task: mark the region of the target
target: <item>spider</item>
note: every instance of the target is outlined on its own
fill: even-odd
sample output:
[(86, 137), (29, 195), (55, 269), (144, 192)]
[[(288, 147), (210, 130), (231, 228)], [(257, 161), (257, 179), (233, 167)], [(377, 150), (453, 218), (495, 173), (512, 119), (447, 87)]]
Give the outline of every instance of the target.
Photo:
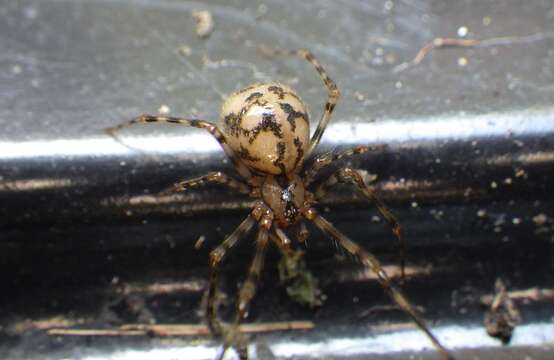
[[(175, 192), (184, 192), (191, 188), (209, 183), (223, 184), (238, 192), (256, 199), (250, 213), (224, 241), (210, 252), (209, 261), (211, 272), (209, 283), (206, 317), (211, 334), (216, 338), (221, 338), (224, 346), (216, 359), (222, 360), (229, 348), (233, 347), (242, 359), (247, 359), (247, 350), (239, 330), (239, 325), (246, 316), (249, 305), (256, 292), (256, 288), (263, 266), (268, 243), (272, 242), (285, 254), (292, 256), (293, 242), (284, 230), (295, 227), (298, 240), (302, 243), (308, 235), (305, 222), (309, 221), (332, 238), (345, 250), (376, 274), (379, 282), (398, 306), (405, 312), (426, 335), (444, 359), (455, 359), (432, 333), (402, 291), (395, 286), (374, 255), (359, 246), (318, 213), (314, 206), (325, 194), (327, 189), (337, 183), (346, 183), (355, 186), (378, 210), (391, 226), (393, 233), (402, 245), (401, 228), (396, 219), (356, 170), (348, 167), (340, 168), (322, 181), (316, 181), (320, 171), (342, 157), (367, 152), (370, 148), (362, 146), (338, 153), (330, 152), (315, 158), (307, 167), (305, 162), (316, 149), (328, 124), (340, 94), (338, 88), (312, 53), (303, 49), (289, 51), (264, 48), (260, 51), (267, 56), (280, 54), (299, 57), (310, 63), (323, 81), (328, 93), (324, 111), (315, 132), (310, 138), (309, 120), (305, 104), (291, 88), (277, 82), (255, 83), (230, 95), (223, 104), (218, 125), (204, 120), (161, 116), (141, 115), (127, 122), (105, 130), (115, 138), (114, 132), (136, 123), (170, 123), (205, 129), (217, 140), (232, 163), (241, 179), (229, 176), (219, 171), (176, 183), (171, 190)], [(256, 248), (246, 279), (239, 290), (234, 321), (227, 326), (216, 315), (216, 287), (220, 265), (228, 252), (241, 238), (245, 237), (256, 224), (258, 229), (255, 241)]]

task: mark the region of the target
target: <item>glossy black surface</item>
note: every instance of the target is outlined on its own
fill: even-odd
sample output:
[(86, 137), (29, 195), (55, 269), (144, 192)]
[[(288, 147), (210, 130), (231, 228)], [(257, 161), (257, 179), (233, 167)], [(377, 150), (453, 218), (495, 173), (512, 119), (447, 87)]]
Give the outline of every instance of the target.
[[(553, 196), (551, 192), (554, 167), (554, 7), (551, 1), (444, 1), (365, 2), (361, 1), (307, 1), (294, 5), (284, 1), (217, 1), (25, 0), (0, 2), (0, 277), (0, 357), (8, 359), (81, 358), (139, 359), (212, 358), (217, 344), (206, 338), (163, 339), (153, 338), (53, 337), (36, 327), (47, 319), (70, 321), (82, 328), (109, 328), (125, 322), (202, 323), (200, 301), (208, 276), (208, 251), (239, 224), (251, 202), (218, 187), (195, 190), (176, 198), (150, 196), (179, 180), (218, 169), (233, 173), (217, 143), (202, 131), (168, 126), (138, 126), (119, 133), (127, 148), (101, 131), (142, 113), (156, 113), (163, 104), (175, 115), (216, 119), (223, 96), (254, 81), (277, 80), (292, 85), (310, 106), (314, 126), (324, 102), (325, 90), (311, 67), (296, 59), (266, 59), (256, 56), (256, 45), (312, 49), (343, 93), (319, 151), (362, 145), (387, 145), (384, 149), (344, 161), (377, 175), (376, 188), (404, 225), (409, 249), (408, 265), (417, 272), (403, 285), (411, 300), (423, 307), (437, 334), (460, 359), (552, 358), (554, 301), (518, 303), (523, 319), (508, 347), (485, 335), (479, 296), (492, 292), (496, 278), (505, 279), (510, 290), (553, 287)], [(278, 358), (407, 358), (406, 351), (422, 358), (438, 358), (419, 331), (383, 330), (388, 323), (404, 328), (407, 317), (391, 310), (363, 317), (370, 306), (391, 304), (377, 284), (366, 278), (314, 228), (307, 248), (307, 261), (328, 298), (321, 308), (310, 310), (288, 299), (276, 276), (277, 251), (270, 252), (262, 287), (248, 317), (252, 321), (314, 320), (317, 330), (273, 334), (254, 337), (250, 343), (262, 353), (265, 343)], [(387, 227), (371, 218), (377, 213), (346, 188), (340, 188), (319, 207), (327, 218), (389, 265), (397, 262), (398, 251)], [(428, 54), (422, 63), (399, 72), (393, 71), (436, 36), (454, 37), (467, 26), (469, 39), (511, 37), (486, 47), (437, 49)], [(222, 285), (231, 298), (248, 264), (252, 249), (249, 237), (229, 257)], [(209, 38), (197, 38), (191, 10), (210, 9), (216, 23)], [(125, 286), (142, 288), (159, 283), (180, 283), (182, 290), (172, 293), (134, 292), (129, 300), (117, 290)], [(130, 314), (125, 301), (144, 303), (146, 311)], [(200, 235), (207, 239), (199, 251), (193, 247)], [(181, 47), (187, 47), (190, 55), (177, 55)]]

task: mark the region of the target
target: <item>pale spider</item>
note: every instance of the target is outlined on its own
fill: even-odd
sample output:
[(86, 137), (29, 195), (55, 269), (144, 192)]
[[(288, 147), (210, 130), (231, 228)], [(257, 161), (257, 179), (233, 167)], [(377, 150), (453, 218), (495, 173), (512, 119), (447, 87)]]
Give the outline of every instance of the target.
[[(337, 183), (349, 183), (357, 187), (368, 200), (373, 203), (391, 226), (394, 234), (401, 242), (401, 228), (394, 217), (356, 170), (345, 166), (322, 181), (315, 181), (320, 170), (342, 157), (366, 152), (370, 148), (361, 146), (341, 153), (327, 153), (317, 158), (306, 168), (304, 160), (310, 157), (320, 141), (340, 94), (335, 82), (331, 80), (317, 59), (308, 50), (283, 51), (263, 48), (264, 55), (287, 54), (300, 57), (312, 64), (327, 88), (328, 98), (317, 128), (310, 139), (309, 122), (305, 104), (290, 87), (275, 82), (254, 84), (232, 94), (224, 101), (220, 116), (219, 127), (207, 121), (163, 116), (143, 115), (106, 131), (113, 136), (115, 131), (133, 124), (162, 122), (178, 124), (205, 129), (216, 139), (232, 162), (242, 180), (238, 180), (221, 172), (215, 172), (175, 184), (171, 191), (182, 192), (193, 187), (207, 183), (217, 183), (226, 185), (236, 191), (257, 199), (250, 214), (221, 244), (211, 251), (209, 264), (211, 268), (207, 306), (207, 322), (212, 335), (223, 340), (223, 348), (218, 357), (222, 360), (229, 347), (235, 347), (241, 359), (247, 359), (247, 349), (239, 333), (239, 324), (245, 318), (249, 304), (254, 296), (264, 261), (265, 252), (269, 241), (275, 243), (284, 254), (292, 254), (292, 242), (284, 230), (292, 226), (297, 229), (297, 238), (302, 243), (308, 235), (304, 220), (311, 221), (321, 230), (335, 239), (340, 246), (376, 274), (379, 282), (397, 304), (428, 337), (444, 359), (454, 358), (431, 332), (406, 297), (392, 282), (375, 256), (363, 249), (337, 229), (317, 212), (313, 207), (325, 193), (326, 188)], [(258, 228), (255, 253), (247, 277), (239, 291), (234, 322), (227, 327), (216, 316), (216, 287), (219, 267), (228, 250), (249, 232), (257, 222)]]

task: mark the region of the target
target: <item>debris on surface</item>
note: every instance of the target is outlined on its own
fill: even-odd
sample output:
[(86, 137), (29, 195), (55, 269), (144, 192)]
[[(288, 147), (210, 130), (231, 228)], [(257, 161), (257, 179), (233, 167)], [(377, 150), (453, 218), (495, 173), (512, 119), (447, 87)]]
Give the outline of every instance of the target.
[[(527, 303), (531, 302), (550, 301), (554, 300), (554, 288), (540, 288), (534, 287), (528, 289), (511, 291), (507, 291), (506, 294), (512, 301), (517, 301)], [(490, 294), (481, 296), (480, 301), (483, 305), (491, 306), (496, 298), (497, 294)]]
[(170, 109), (168, 105), (164, 104), (162, 104), (158, 109), (158, 113), (162, 115), (166, 115), (170, 113)]
[(505, 344), (509, 343), (513, 333), (514, 328), (521, 322), (521, 316), (514, 302), (508, 294), (505, 285), (501, 279), (497, 279), (495, 283), (495, 295), (489, 309), (485, 314), (484, 323), (488, 334), (492, 337), (498, 338)]
[(194, 248), (198, 250), (201, 248), (206, 239), (206, 237), (205, 235), (201, 235), (197, 240), (195, 243)]
[[(458, 35), (462, 38), (437, 37), (430, 42), (423, 46), (412, 60), (397, 65), (393, 70), (395, 72), (401, 72), (412, 66), (417, 65), (422, 62), (428, 53), (435, 49), (453, 47), (464, 48), (506, 45), (526, 43), (545, 40), (554, 37), (554, 33), (552, 32), (537, 33), (523, 36), (508, 36), (491, 38), (479, 40), (477, 39), (468, 39), (464, 37), (467, 35), (467, 29), (459, 28)], [(461, 57), (458, 61), (458, 66), (465, 66), (467, 63), (467, 59), (460, 61)], [(460, 35), (460, 29), (462, 30)]]
[(536, 227), (535, 232), (536, 234), (543, 233), (554, 233), (554, 219), (550, 217), (543, 213), (539, 213), (539, 214), (533, 217), (532, 216), (532, 221)]
[(541, 226), (546, 224), (548, 220), (548, 218), (544, 213), (540, 213), (532, 218), (532, 220), (537, 226)]
[(187, 45), (183, 45), (178, 49), (178, 53), (184, 56), (190, 56), (192, 53), (192, 49)]
[(280, 281), (285, 287), (289, 297), (299, 303), (307, 305), (311, 308), (322, 305), (325, 298), (320, 289), (318, 280), (306, 267), (303, 257), (303, 252), (300, 250), (288, 255), (283, 255), (278, 264), (278, 269)]
[(213, 18), (211, 12), (204, 10), (196, 10), (192, 11), (192, 15), (196, 21), (196, 32), (199, 38), (204, 38), (210, 36), (214, 29), (214, 23)]
[[(157, 324), (153, 325), (147, 324), (127, 324), (111, 329), (52, 329), (48, 330), (48, 335), (85, 336), (196, 336), (209, 335), (209, 330), (206, 325), (188, 324)], [(310, 321), (290, 321), (288, 322), (278, 322), (239, 325), (240, 333), (264, 333), (269, 332), (313, 329), (316, 326)]]

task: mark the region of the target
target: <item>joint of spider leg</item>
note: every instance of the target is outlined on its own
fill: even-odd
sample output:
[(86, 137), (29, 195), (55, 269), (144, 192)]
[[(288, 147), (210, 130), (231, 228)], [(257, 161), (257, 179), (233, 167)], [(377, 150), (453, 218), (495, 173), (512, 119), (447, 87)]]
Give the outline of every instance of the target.
[(317, 218), (318, 214), (318, 212), (313, 208), (308, 208), (304, 213), (304, 215), (307, 219), (312, 221), (313, 220)]
[[(315, 60), (313, 54), (308, 50), (303, 48), (301, 49), (296, 50), (296, 54), (297, 54), (302, 57), (311, 62), (312, 62)], [(294, 54), (294, 51), (291, 51), (291, 54)]]
[(274, 229), (277, 236), (283, 246), (290, 246), (292, 242), (291, 242), (290, 238), (286, 235), (282, 229), (278, 227), (275, 227)]
[[(146, 121), (146, 116), (148, 116), (143, 114), (136, 117), (129, 122), (129, 125), (137, 123), (145, 123)], [(124, 124), (120, 125), (121, 126)]]
[[(386, 287), (390, 287), (391, 284), (388, 275), (382, 269), (378, 269), (380, 270), (376, 271), (382, 285)], [(378, 265), (379, 267), (381, 266), (379, 265)]]
[(369, 151), (370, 148), (367, 146), (358, 146), (352, 149), (352, 153), (357, 155), (362, 154), (363, 154)]
[(261, 189), (259, 187), (255, 187), (254, 189), (253, 187), (248, 195), (249, 196), (255, 198), (259, 198), (263, 195), (261, 193)]
[(355, 176), (355, 173), (353, 169), (348, 167), (347, 167), (345, 168), (344, 168), (340, 171), (343, 176), (349, 178), (347, 177), (351, 178)]
[(327, 154), (323, 156), (316, 158), (315, 163), (319, 165), (318, 166), (322, 165), (326, 165), (333, 161), (333, 155), (331, 154)]
[[(337, 102), (341, 95), (340, 91), (333, 80), (330, 78), (326, 76), (324, 80), (325, 85), (329, 88), (329, 95), (332, 101), (333, 108), (336, 102)], [(332, 112), (332, 108), (328, 110)]]
[(254, 297), (255, 293), (255, 285), (251, 282), (246, 282), (240, 290), (239, 297), (241, 300), (238, 304), (237, 308), (240, 313), (244, 313), (248, 310), (248, 306), (252, 298)]
[(298, 231), (298, 235), (297, 236), (298, 240), (300, 243), (304, 243), (308, 237), (309, 236), (309, 232), (304, 222), (302, 222)]
[(306, 191), (304, 194), (304, 208), (308, 208), (317, 203), (316, 199), (313, 193)]
[(225, 139), (224, 138), (216, 126), (207, 122), (196, 120), (190, 120), (190, 126), (204, 128), (209, 132), (217, 135), (215, 135), (219, 141), (223, 141)]
[(364, 250), (358, 247), (358, 250), (356, 255), (360, 258), (362, 262), (376, 273), (378, 280), (384, 287), (389, 288), (391, 284), (390, 280), (388, 276), (383, 269), (378, 259), (374, 256), (365, 252)]
[(140, 123), (146, 123), (160, 121), (167, 121), (167, 118), (162, 116), (156, 118), (156, 117), (148, 115), (141, 115), (135, 119), (137, 120), (136, 121)]
[(267, 211), (267, 207), (263, 201), (259, 200), (254, 204), (254, 207), (252, 212), (252, 216), (253, 216), (255, 220), (259, 222), (261, 218)]
[(216, 267), (221, 261), (223, 257), (224, 253), (225, 252), (221, 249), (217, 248), (213, 250), (212, 250), (209, 255), (209, 265), (212, 267)]
[(361, 187), (365, 187), (365, 184), (362, 178), (359, 174), (358, 172), (351, 168), (344, 168), (339, 172), (340, 178), (340, 180), (344, 182), (346, 180), (351, 180), (355, 182), (357, 186)]
[(228, 180), (226, 175), (223, 173), (219, 171), (217, 172), (216, 172), (207, 176), (206, 178), (208, 181), (212, 181), (220, 183), (224, 183)]
[(273, 222), (273, 214), (271, 213), (267, 213), (263, 215), (259, 221), (259, 226), (268, 230), (270, 229)]
[(394, 235), (398, 238), (402, 238), (402, 230), (401, 226), (397, 223), (396, 222), (392, 222), (392, 226), (393, 226), (392, 230)]

